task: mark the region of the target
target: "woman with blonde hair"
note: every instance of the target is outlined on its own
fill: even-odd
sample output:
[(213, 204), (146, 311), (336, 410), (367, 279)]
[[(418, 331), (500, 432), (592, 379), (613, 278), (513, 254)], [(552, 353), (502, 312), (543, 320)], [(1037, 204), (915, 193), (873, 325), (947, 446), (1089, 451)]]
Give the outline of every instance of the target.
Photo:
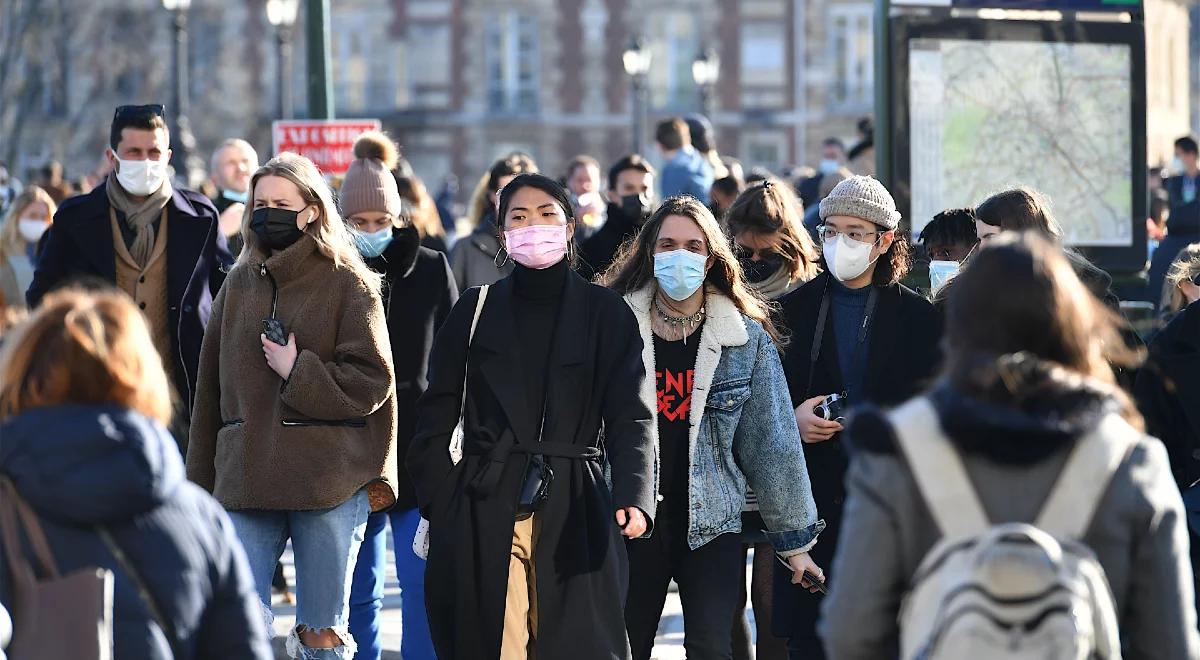
[(502, 254), (496, 219), (496, 207), (500, 190), (518, 175), (524, 173), (538, 173), (538, 168), (531, 156), (517, 151), (496, 161), (480, 180), (474, 191), (470, 204), (469, 217), (472, 228), (471, 234), (457, 241), (449, 254), (454, 276), (460, 292), (479, 286), (495, 283), (512, 272), (513, 266), (507, 254)]
[[(68, 575), (97, 567), (113, 571), (114, 657), (150, 660), (174, 658), (272, 658), (266, 631), (257, 610), (252, 579), (231, 521), (219, 505), (201, 489), (185, 481), (177, 445), (164, 426), (173, 413), (167, 378), (142, 315), (129, 298), (115, 290), (91, 293), (70, 289), (49, 294), (31, 318), (5, 335), (0, 374), (0, 507), (32, 507), (59, 574)], [(13, 613), (17, 635), (8, 651), (16, 658), (47, 651), (47, 639), (22, 639), (19, 582), (7, 580), (15, 565), (6, 560), (5, 579), (0, 588), (0, 605)]]
[(37, 261), (37, 247), (40, 240), (52, 223), (57, 206), (48, 193), (38, 186), (28, 186), (14, 201), (6, 213), (0, 228), (0, 306), (25, 307), (25, 294), (32, 281)]
[(1176, 257), (1169, 268), (1162, 291), (1160, 311), (1166, 323), (1186, 307), (1200, 299), (1200, 261), (1200, 243), (1193, 243), (1184, 248)]
[(297, 559), (298, 622), (287, 642), (291, 657), (350, 658), (357, 648), (348, 631), (350, 580), (369, 513), (389, 507), (396, 499), (396, 418), (392, 358), (380, 295), (381, 277), (365, 264), (319, 170), (307, 158), (285, 152), (261, 167), (253, 176), (241, 234), (246, 244), (215, 302), (203, 346), (187, 459), (188, 477), (212, 492), (229, 511), (245, 548), (264, 609), (269, 611), (271, 575), (289, 537)]
[(793, 583), (815, 591), (824, 576), (809, 554), (825, 524), (817, 517), (800, 437), (780, 358), (782, 341), (763, 299), (748, 284), (725, 236), (708, 208), (690, 195), (666, 199), (605, 274), (606, 285), (622, 295), (637, 320), (643, 346), (641, 357), (647, 377), (639, 391), (645, 405), (656, 412), (651, 426), (657, 444), (655, 472), (659, 494), (653, 537), (627, 542), (630, 561), (630, 587), (624, 614), (635, 660), (649, 660), (670, 580), (677, 582), (685, 613), (685, 647), (689, 658), (731, 658), (732, 629), (742, 597), (745, 557), (740, 536), (747, 485), (756, 492), (768, 542), (766, 556), (776, 555), (787, 566)]

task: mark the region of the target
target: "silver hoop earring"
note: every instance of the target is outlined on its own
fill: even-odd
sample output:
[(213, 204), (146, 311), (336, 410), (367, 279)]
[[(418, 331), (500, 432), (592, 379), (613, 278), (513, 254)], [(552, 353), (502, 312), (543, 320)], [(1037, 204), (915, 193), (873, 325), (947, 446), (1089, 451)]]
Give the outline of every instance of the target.
[[(510, 256), (505, 247), (501, 246), (498, 249), (493, 261), (496, 268), (499, 269), (511, 262)], [(505, 255), (503, 260), (499, 259), (502, 252)]]

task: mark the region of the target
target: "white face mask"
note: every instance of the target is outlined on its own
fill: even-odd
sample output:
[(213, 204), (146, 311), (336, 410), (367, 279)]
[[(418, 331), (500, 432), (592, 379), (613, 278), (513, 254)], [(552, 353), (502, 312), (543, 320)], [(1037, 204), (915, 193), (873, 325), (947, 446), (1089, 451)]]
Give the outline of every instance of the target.
[(29, 243), (34, 243), (38, 242), (49, 226), (45, 219), (36, 217), (22, 218), (18, 221), (18, 231), (23, 240)]
[(118, 164), (117, 178), (120, 184), (129, 194), (137, 196), (146, 196), (158, 190), (166, 179), (167, 175), (167, 162), (151, 160), (125, 160), (117, 158)]
[(871, 257), (871, 250), (875, 244), (861, 242), (851, 239), (844, 234), (839, 234), (835, 239), (823, 241), (823, 255), (832, 275), (840, 281), (845, 282), (861, 276), (874, 261)]
[(953, 261), (934, 260), (930, 262), (929, 273), (932, 291), (937, 291), (947, 281), (956, 275), (959, 270), (960, 266), (959, 262)]

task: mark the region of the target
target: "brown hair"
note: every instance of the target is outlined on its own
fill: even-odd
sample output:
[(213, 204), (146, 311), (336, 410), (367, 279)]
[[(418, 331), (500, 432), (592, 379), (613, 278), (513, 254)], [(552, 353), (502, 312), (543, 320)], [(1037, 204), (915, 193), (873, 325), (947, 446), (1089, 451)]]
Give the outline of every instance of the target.
[(1000, 227), (1004, 231), (1034, 231), (1046, 239), (1056, 243), (1062, 241), (1062, 230), (1052, 214), (1049, 202), (1043, 194), (1031, 188), (1019, 187), (993, 194), (975, 209), (975, 215), (978, 220), (990, 226)]
[(6, 336), (4, 349), (0, 357), (0, 421), (30, 409), (68, 404), (113, 404), (129, 408), (164, 424), (170, 423), (172, 408), (169, 383), (143, 317), (130, 299), (119, 291), (88, 292), (78, 289), (63, 289), (47, 296), (42, 305), (29, 319)]
[(495, 201), (492, 197), (499, 192), (499, 179), (505, 176), (513, 176), (523, 173), (538, 173), (539, 169), (533, 158), (527, 154), (520, 152), (514, 152), (496, 161), (487, 172), (481, 178), (472, 194), (469, 212), (470, 224), (472, 228), (477, 227), (486, 215), (488, 210), (495, 211)]
[(1187, 301), (1178, 285), (1182, 282), (1190, 280), (1200, 273), (1200, 243), (1193, 243), (1184, 248), (1173, 261), (1164, 280), (1161, 302), (1161, 310), (1168, 313), (1178, 312), (1187, 306)]
[(418, 231), (421, 238), (432, 236), (445, 236), (445, 231), (435, 203), (420, 178), (395, 175), (395, 179), (400, 197), (405, 201), (404, 207), (412, 224)]
[(747, 231), (761, 235), (778, 235), (780, 239), (778, 250), (790, 274), (789, 281), (810, 281), (819, 271), (817, 251), (808, 232), (804, 229), (802, 219), (802, 204), (789, 186), (776, 179), (770, 179), (762, 183), (750, 186), (738, 196), (725, 216), (725, 221), (733, 238)]
[(685, 120), (675, 117), (661, 122), (656, 126), (655, 137), (656, 141), (666, 150), (677, 150), (691, 144), (690, 130)]
[(1142, 423), (1139, 415), (1115, 383), (1112, 365), (1133, 365), (1137, 358), (1121, 340), (1117, 318), (1081, 282), (1059, 247), (1034, 232), (1013, 233), (999, 238), (972, 258), (970, 265), (954, 278), (947, 302), (944, 375), (958, 389), (979, 394), (1000, 389), (1012, 395), (1011, 386), (1004, 388), (1004, 363), (1016, 357), (1028, 357), (1080, 381), (1110, 392), (1121, 404), (1126, 418), (1136, 425)]
[(716, 260), (705, 277), (705, 285), (728, 297), (741, 313), (758, 322), (781, 350), (788, 341), (771, 320), (771, 306), (746, 282), (728, 241), (710, 210), (695, 198), (685, 195), (669, 198), (654, 212), (635, 238), (625, 243), (611, 265), (599, 278), (599, 283), (624, 295), (640, 290), (656, 281), (654, 275), (654, 247), (665, 219), (670, 216), (682, 216), (695, 222), (704, 234), (709, 253)]

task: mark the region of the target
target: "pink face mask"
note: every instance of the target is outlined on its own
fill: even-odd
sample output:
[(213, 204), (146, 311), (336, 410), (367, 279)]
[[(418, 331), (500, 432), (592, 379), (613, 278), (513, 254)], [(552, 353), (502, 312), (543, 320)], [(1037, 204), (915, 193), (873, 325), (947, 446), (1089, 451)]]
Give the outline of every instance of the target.
[(514, 261), (528, 268), (535, 269), (544, 269), (557, 263), (563, 259), (567, 251), (567, 242), (566, 225), (533, 225), (517, 229), (505, 231), (506, 248)]

